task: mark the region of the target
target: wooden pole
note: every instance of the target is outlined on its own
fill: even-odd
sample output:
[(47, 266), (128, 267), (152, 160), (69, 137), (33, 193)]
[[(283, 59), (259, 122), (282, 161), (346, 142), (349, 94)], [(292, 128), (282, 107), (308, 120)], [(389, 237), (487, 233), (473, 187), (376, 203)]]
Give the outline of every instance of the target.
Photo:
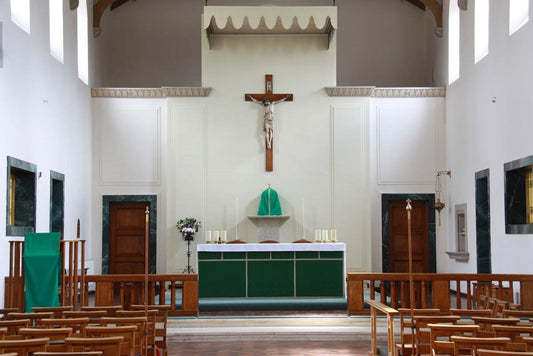
[(412, 211), (411, 203), (411, 199), (408, 198), (406, 201), (407, 202), (406, 211), (407, 209), (408, 231), (408, 243), (409, 259), (408, 263), (409, 269), (409, 282), (410, 300), (411, 318), (411, 322), (414, 328), (413, 318), (414, 314), (415, 299), (414, 292), (414, 286), (412, 266), (412, 247), (411, 224), (411, 209)]
[(145, 215), (146, 215), (145, 228), (145, 286), (144, 290), (145, 308), (145, 316), (148, 317), (148, 282), (149, 260), (149, 231), (150, 231), (149, 227), (150, 215), (149, 206), (146, 206)]

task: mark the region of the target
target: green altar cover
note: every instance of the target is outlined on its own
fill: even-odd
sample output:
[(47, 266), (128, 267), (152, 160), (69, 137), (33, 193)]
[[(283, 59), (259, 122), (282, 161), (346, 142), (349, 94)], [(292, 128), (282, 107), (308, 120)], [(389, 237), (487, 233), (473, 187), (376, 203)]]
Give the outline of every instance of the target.
[(24, 251), (25, 298), (25, 312), (32, 312), (32, 307), (46, 307), (59, 306), (59, 299), (58, 290), (60, 262), (61, 264), (59, 249), (60, 233), (29, 233), (25, 234)]

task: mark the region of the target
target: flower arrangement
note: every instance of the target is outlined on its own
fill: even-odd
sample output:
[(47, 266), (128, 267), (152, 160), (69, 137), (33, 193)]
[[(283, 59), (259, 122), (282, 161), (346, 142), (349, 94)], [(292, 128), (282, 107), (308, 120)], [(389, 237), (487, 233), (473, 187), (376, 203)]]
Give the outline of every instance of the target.
[(190, 217), (189, 217), (182, 219), (178, 220), (177, 224), (176, 225), (177, 230), (181, 232), (185, 240), (190, 239), (190, 237), (194, 235), (195, 232), (198, 232), (198, 230), (201, 226), (201, 222), (196, 220), (197, 219)]

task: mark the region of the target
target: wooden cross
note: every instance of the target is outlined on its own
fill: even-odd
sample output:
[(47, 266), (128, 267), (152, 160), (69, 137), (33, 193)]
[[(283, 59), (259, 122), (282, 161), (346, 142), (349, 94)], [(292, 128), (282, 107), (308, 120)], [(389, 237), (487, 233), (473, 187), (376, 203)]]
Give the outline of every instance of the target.
[[(267, 74), (265, 77), (265, 93), (259, 94), (245, 94), (245, 101), (250, 101), (263, 102), (263, 104), (267, 101), (271, 103), (274, 103), (278, 101), (293, 101), (293, 94), (273, 94), (273, 75)], [(270, 147), (268, 147), (268, 137), (265, 141), (265, 146), (266, 150), (265, 154), (266, 164), (266, 171), (273, 171), (273, 139), (271, 142)], [(265, 118), (267, 115), (265, 113)]]

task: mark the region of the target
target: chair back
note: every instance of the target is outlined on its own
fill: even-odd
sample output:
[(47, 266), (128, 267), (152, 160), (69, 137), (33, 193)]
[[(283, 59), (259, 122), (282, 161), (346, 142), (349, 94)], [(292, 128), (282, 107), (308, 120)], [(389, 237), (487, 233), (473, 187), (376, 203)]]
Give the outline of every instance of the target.
[(0, 320), (0, 328), (5, 328), (6, 330), (5, 334), (4, 335), (4, 339), (10, 339), (19, 338), (18, 335), (18, 330), (21, 328), (26, 328), (30, 326), (30, 322), (32, 322), (28, 319), (17, 319), (13, 320)]
[(74, 318), (52, 319), (41, 319), (41, 327), (46, 328), (65, 328), (67, 327), (72, 329), (72, 337), (85, 337), (85, 330), (89, 322), (88, 316), (83, 318)]
[(506, 337), (510, 338), (511, 342), (507, 346), (507, 350), (518, 351), (527, 351), (527, 346), (524, 340), (524, 337), (533, 337), (533, 325), (529, 326), (519, 325), (493, 325), (492, 328), (496, 337)]
[(418, 316), (414, 316), (413, 318), (415, 329), (415, 344), (416, 354), (422, 354), (420, 353), (429, 354), (431, 346), (430, 339), (430, 330), (427, 324), (456, 324), (460, 318), (459, 316), (443, 315), (422, 315)]
[(45, 337), (49, 339), (50, 343), (45, 351), (65, 351), (65, 339), (71, 336), (72, 332), (72, 328), (52, 328), (54, 329), (46, 328), (21, 328), (18, 332), (19, 334), (27, 339), (43, 338)]
[(81, 311), (106, 311), (106, 315), (104, 316), (116, 316), (116, 311), (121, 310), (124, 308), (120, 305), (115, 305), (111, 306), (83, 306), (81, 307)]
[(430, 343), (431, 355), (449, 355), (454, 353), (454, 344), (449, 338), (454, 335), (471, 336), (476, 336), (480, 325), (435, 324), (431, 324), (426, 324), (430, 330)]
[(144, 317), (101, 317), (101, 326), (115, 326), (134, 325), (138, 328), (135, 334), (135, 354), (141, 355), (142, 354), (147, 355), (147, 335), (146, 331), (147, 327), (147, 318), (143, 316)]
[(50, 312), (54, 313), (54, 318), (61, 318), (62, 316), (62, 312), (65, 311), (69, 311), (73, 310), (73, 306), (58, 306), (56, 307), (32, 307), (32, 310), (37, 313), (46, 312)]
[(479, 356), (533, 356), (533, 352), (522, 352), (518, 351), (500, 350), (476, 349), (476, 355)]
[[(47, 352), (37, 352), (33, 353), (33, 356), (102, 356), (104, 352), (100, 351), (85, 351), (69, 352), (49, 351), (51, 352), (45, 351)], [(3, 355), (1, 356), (5, 356), (7, 355)]]
[(86, 330), (88, 337), (100, 337), (123, 336), (123, 341), (121, 344), (121, 350), (119, 354), (129, 356), (134, 356), (135, 352), (135, 345), (137, 326), (135, 325), (126, 325), (122, 326), (88, 326)]
[(123, 340), (123, 336), (116, 336), (114, 337), (92, 338), (66, 338), (65, 341), (67, 351), (77, 352), (80, 351), (102, 351), (103, 356), (113, 356), (120, 355), (120, 351), (121, 343)]
[(66, 311), (62, 313), (63, 318), (80, 318), (85, 317), (89, 318), (89, 322), (88, 325), (99, 325), (100, 323), (100, 318), (106, 316), (107, 312), (107, 311), (103, 310), (96, 310), (92, 311)]
[(483, 337), (452, 336), (451, 336), (450, 338), (454, 343), (454, 355), (460, 355), (460, 351), (469, 350), (472, 356), (476, 355), (476, 351), (478, 348), (483, 349), (487, 349), (504, 350), (506, 346), (510, 341), (510, 339), (506, 337), (491, 337), (487, 338)]
[(6, 319), (9, 320), (14, 320), (29, 319), (30, 321), (30, 326), (39, 326), (40, 320), (44, 318), (53, 318), (55, 313), (51, 312), (40, 312), (28, 313), (10, 312), (12, 313), (8, 313)]
[(49, 343), (49, 338), (37, 338), (35, 339), (24, 339), (4, 340), (0, 340), (0, 353), (12, 352), (16, 352), (20, 356), (25, 356), (37, 351), (45, 351)]

